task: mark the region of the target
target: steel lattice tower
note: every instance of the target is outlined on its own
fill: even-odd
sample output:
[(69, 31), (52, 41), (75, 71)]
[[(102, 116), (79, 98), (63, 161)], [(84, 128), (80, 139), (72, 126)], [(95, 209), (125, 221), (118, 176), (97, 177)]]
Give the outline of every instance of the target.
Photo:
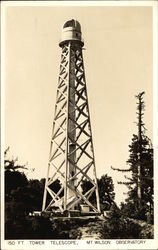
[[(89, 110), (86, 84), (82, 50), (84, 44), (81, 35), (81, 28), (79, 22), (73, 19), (66, 22), (63, 27), (62, 34), (62, 38), (59, 44), (62, 50), (58, 85), (57, 90), (57, 94), (51, 141), (49, 161), (43, 200), (43, 204), (42, 211), (52, 210), (54, 207), (62, 213), (65, 211), (78, 211), (83, 206), (87, 206), (90, 213), (100, 213), (100, 206), (97, 181), (91, 127)], [(84, 193), (83, 194), (81, 186), (83, 180), (87, 180), (90, 184), (89, 190)], [(92, 204), (90, 201), (91, 194), (95, 195), (96, 202)]]

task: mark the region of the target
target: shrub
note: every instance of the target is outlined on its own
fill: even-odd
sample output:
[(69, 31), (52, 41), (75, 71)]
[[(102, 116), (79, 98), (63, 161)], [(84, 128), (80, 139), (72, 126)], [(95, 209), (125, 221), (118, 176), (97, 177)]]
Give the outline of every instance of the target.
[(124, 217), (121, 213), (119, 208), (115, 205), (113, 205), (111, 211), (110, 217), (104, 224), (104, 236), (105, 238), (116, 239), (122, 239), (139, 238), (139, 237), (141, 230), (141, 226), (140, 226), (129, 219)]

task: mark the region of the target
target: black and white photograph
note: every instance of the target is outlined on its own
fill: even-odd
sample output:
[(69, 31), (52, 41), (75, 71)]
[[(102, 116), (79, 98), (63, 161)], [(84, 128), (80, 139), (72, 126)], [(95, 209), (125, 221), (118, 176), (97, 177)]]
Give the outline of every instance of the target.
[(18, 249), (152, 249), (158, 249), (156, 212), (157, 206), (157, 152), (158, 148), (157, 119), (157, 18), (157, 1), (32, 1), (1, 1), (1, 103), (1, 199), (1, 241), (3, 250)]

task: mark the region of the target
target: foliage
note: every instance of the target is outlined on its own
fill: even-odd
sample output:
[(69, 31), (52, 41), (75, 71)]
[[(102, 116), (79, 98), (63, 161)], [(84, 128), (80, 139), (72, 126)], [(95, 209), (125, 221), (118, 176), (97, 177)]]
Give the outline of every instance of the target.
[[(97, 178), (98, 185), (99, 195), (101, 206), (101, 210), (105, 210), (109, 209), (114, 200), (115, 195), (114, 190), (114, 186), (112, 178), (106, 174), (100, 177), (102, 178), (98, 179)], [(89, 189), (93, 187), (93, 185), (90, 181), (86, 180), (83, 180), (81, 187), (82, 185), (83, 194), (87, 192)], [(96, 203), (96, 197), (94, 191), (91, 197), (90, 196), (90, 200), (92, 203)]]
[[(126, 212), (129, 211), (129, 215), (140, 219), (146, 219), (146, 214), (148, 210), (152, 211), (153, 205), (153, 151), (151, 147), (150, 146), (150, 141), (146, 136), (142, 134), (142, 154), (141, 161), (140, 163), (138, 159), (139, 147), (139, 143), (138, 136), (133, 134), (132, 143), (129, 147), (130, 148), (129, 152), (130, 152), (129, 158), (127, 162), (129, 164), (132, 175), (131, 180), (131, 185), (129, 185), (128, 197), (126, 200), (126, 206), (124, 206)], [(139, 207), (138, 201), (139, 203), (138, 190), (138, 178), (140, 178), (141, 199), (140, 201), (141, 203)], [(138, 167), (139, 163), (141, 167), (141, 170), (140, 177), (138, 177)], [(132, 206), (135, 212), (133, 213), (130, 208)]]
[(23, 188), (27, 186), (28, 185), (28, 181), (24, 173), (22, 173), (18, 171), (11, 171), (7, 169), (5, 172), (5, 194), (6, 200), (11, 199), (12, 194), (11, 193), (12, 191), (17, 189), (19, 188)]
[(110, 212), (110, 217), (104, 224), (104, 238), (117, 239), (129, 239), (138, 238), (140, 237), (141, 227), (137, 224), (134, 223), (124, 216), (122, 214), (119, 208), (113, 202), (113, 206), (112, 204)]
[(37, 180), (28, 180), (24, 172), (20, 172), (27, 168), (23, 165), (17, 164), (17, 159), (8, 159), (7, 156), (8, 148), (5, 152), (5, 159), (4, 163), (5, 171), (5, 239), (19, 239), (32, 238), (30, 237), (36, 238), (36, 236), (43, 238), (47, 238), (49, 233), (52, 232), (47, 218), (34, 218), (30, 219), (28, 216), (29, 212), (36, 210), (41, 210), (41, 206), (42, 202), (45, 179)]
[(53, 237), (54, 231), (52, 229), (52, 224), (48, 218), (40, 217), (36, 217), (34, 218), (28, 218), (29, 223), (30, 227), (30, 230), (27, 226), (27, 234), (25, 234), (25, 238), (28, 239), (52, 239)]
[(53, 236), (52, 226), (50, 221), (48, 218), (40, 217), (31, 217), (33, 218), (26, 217), (22, 218), (24, 219), (18, 217), (18, 219), (13, 223), (11, 220), (7, 221), (6, 220), (5, 231), (6, 239), (51, 239), (53, 238), (52, 234)]
[(45, 183), (45, 179), (41, 179), (40, 181), (36, 179), (31, 179), (33, 180), (29, 180), (28, 186), (27, 188), (29, 189), (27, 189), (31, 205), (31, 209), (32, 211), (35, 210), (41, 210), (42, 203), (43, 197), (44, 187)]
[(21, 168), (22, 170), (29, 169), (25, 166), (28, 164), (21, 165), (20, 163), (20, 165), (17, 163), (18, 159), (18, 157), (10, 159), (9, 160), (8, 153), (10, 149), (10, 147), (9, 147), (5, 150), (4, 155), (4, 167), (5, 171), (10, 170), (8, 171), (13, 171), (18, 170), (18, 172)]
[(118, 182), (121, 184), (126, 184), (129, 190), (128, 192), (128, 196), (125, 203), (122, 207), (122, 209), (126, 215), (131, 217), (145, 220), (147, 219), (146, 214), (148, 212), (152, 213), (153, 207), (153, 150), (151, 141), (145, 134), (146, 130), (145, 125), (143, 122), (143, 117), (144, 113), (143, 112), (145, 107), (143, 97), (144, 91), (136, 97), (138, 101), (137, 106), (137, 116), (138, 120), (137, 124), (138, 130), (138, 135), (133, 134), (132, 141), (129, 147), (129, 157), (127, 161), (129, 168), (127, 169), (119, 169), (111, 168), (114, 170), (125, 172), (130, 172), (131, 176), (130, 178), (126, 176), (125, 177), (127, 181), (123, 182)]
[(150, 224), (144, 223), (144, 225), (142, 225), (142, 229), (140, 235), (141, 238), (144, 239), (154, 239), (154, 226)]

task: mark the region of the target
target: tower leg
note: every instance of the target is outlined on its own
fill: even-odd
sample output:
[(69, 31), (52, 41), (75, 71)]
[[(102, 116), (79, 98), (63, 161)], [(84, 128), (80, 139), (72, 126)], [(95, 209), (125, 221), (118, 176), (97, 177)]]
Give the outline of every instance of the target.
[[(42, 208), (44, 211), (49, 209), (55, 211), (59, 211), (62, 213), (68, 210), (70, 214), (74, 209), (77, 213), (80, 205), (87, 206), (90, 213), (100, 213), (100, 206), (94, 154), (89, 110), (84, 68), (82, 50), (83, 43), (75, 40), (60, 43), (62, 50), (59, 77), (59, 81), (57, 91), (57, 97), (56, 101), (52, 135), (48, 171), (45, 187), (43, 201), (43, 206)], [(85, 193), (82, 192), (82, 185), (84, 180), (88, 181), (89, 186)], [(96, 197), (96, 204), (91, 203), (91, 197), (94, 193)], [(47, 198), (49, 198), (49, 203), (47, 199)]]

